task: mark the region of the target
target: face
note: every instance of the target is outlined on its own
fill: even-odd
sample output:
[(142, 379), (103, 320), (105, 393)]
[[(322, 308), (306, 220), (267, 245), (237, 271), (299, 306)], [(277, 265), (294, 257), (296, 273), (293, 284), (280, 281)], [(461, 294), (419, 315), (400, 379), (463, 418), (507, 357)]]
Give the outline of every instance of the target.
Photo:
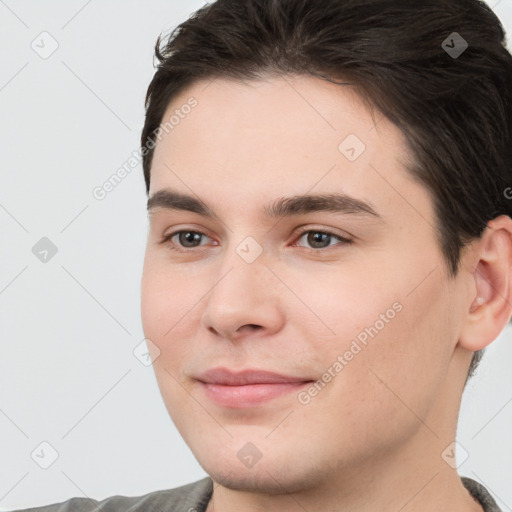
[[(179, 111), (179, 121), (158, 140), (153, 159), (149, 197), (153, 198), (142, 282), (142, 319), (161, 393), (172, 420), (204, 470), (225, 487), (275, 492), (305, 488), (327, 483), (349, 468), (353, 472), (420, 446), (424, 449), (443, 436), (446, 420), (440, 411), (449, 399), (445, 380), (451, 369), (463, 305), (462, 283), (448, 278), (447, 267), (435, 238), (433, 202), (426, 189), (410, 177), (405, 166), (411, 161), (402, 132), (384, 118), (373, 116), (350, 86), (342, 87), (311, 77), (273, 77), (246, 83), (220, 79), (195, 83), (172, 101), (161, 123)], [(170, 191), (192, 197), (188, 202), (163, 193)], [(317, 199), (324, 195), (339, 196), (336, 203)], [(191, 206), (197, 200), (204, 210)]]

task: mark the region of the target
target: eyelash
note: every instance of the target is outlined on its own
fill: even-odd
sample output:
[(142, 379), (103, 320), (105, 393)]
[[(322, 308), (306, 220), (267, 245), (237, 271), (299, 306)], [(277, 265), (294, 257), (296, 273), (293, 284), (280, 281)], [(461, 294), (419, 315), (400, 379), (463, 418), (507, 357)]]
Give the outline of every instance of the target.
[[(314, 229), (307, 229), (299, 232), (296, 237), (297, 242), (306, 234), (311, 233), (321, 233), (337, 239), (342, 243), (334, 245), (352, 244), (353, 240), (341, 236), (329, 231)], [(199, 231), (189, 230), (185, 229), (176, 231), (164, 236), (159, 243), (161, 244), (165, 244), (170, 241), (173, 237), (182, 233), (192, 233), (207, 236), (209, 236)], [(176, 244), (168, 243), (170, 250), (182, 253), (189, 253), (196, 249), (200, 249), (201, 246), (186, 248), (179, 248)], [(326, 251), (333, 246), (330, 246), (318, 249), (314, 248), (302, 247), (308, 250), (315, 252)]]

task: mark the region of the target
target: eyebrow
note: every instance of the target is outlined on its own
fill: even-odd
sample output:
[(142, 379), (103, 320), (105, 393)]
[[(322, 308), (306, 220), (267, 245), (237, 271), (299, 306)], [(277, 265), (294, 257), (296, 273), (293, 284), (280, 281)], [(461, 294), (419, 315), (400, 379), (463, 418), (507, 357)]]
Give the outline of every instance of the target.
[[(270, 218), (280, 218), (290, 216), (307, 214), (317, 212), (329, 212), (371, 217), (382, 220), (382, 216), (368, 202), (354, 198), (343, 193), (334, 194), (315, 194), (301, 195), (279, 198), (263, 209), (265, 215)], [(169, 189), (163, 189), (156, 192), (147, 202), (147, 209), (149, 214), (157, 209), (189, 211), (210, 218), (220, 220), (213, 210), (201, 200), (193, 196)]]

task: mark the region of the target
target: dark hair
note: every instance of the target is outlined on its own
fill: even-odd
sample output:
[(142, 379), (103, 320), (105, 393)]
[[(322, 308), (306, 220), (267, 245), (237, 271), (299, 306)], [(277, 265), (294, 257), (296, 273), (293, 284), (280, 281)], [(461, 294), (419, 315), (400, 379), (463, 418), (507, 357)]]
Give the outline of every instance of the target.
[[(512, 196), (505, 192), (512, 183), (512, 57), (505, 47), (503, 26), (491, 9), (480, 0), (217, 0), (201, 8), (171, 32), (163, 49), (160, 35), (156, 43), (157, 70), (149, 86), (145, 100), (146, 116), (141, 138), (144, 174), (148, 194), (154, 143), (148, 144), (158, 130), (167, 107), (175, 96), (196, 81), (219, 77), (240, 80), (258, 79), (266, 75), (300, 74), (313, 76), (336, 83), (349, 81), (368, 105), (382, 113), (403, 132), (415, 161), (409, 172), (431, 193), (436, 215), (436, 235), (452, 278), (457, 275), (462, 247), (475, 238), (480, 238), (489, 220), (503, 214), (512, 216)], [(482, 355), (481, 351), (474, 353), (468, 376), (473, 374)]]

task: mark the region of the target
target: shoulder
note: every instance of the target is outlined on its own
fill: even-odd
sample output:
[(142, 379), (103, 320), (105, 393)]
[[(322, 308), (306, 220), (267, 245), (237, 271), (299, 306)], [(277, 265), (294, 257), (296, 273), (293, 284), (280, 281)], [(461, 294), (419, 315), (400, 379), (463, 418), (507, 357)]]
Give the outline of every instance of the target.
[(76, 497), (60, 503), (14, 511), (12, 512), (95, 512), (99, 510), (103, 512), (141, 512), (151, 510), (157, 510), (161, 512), (204, 512), (212, 493), (213, 483), (208, 476), (201, 480), (171, 489), (156, 491), (137, 497), (132, 497), (117, 495), (101, 500), (96, 500), (85, 497)]

